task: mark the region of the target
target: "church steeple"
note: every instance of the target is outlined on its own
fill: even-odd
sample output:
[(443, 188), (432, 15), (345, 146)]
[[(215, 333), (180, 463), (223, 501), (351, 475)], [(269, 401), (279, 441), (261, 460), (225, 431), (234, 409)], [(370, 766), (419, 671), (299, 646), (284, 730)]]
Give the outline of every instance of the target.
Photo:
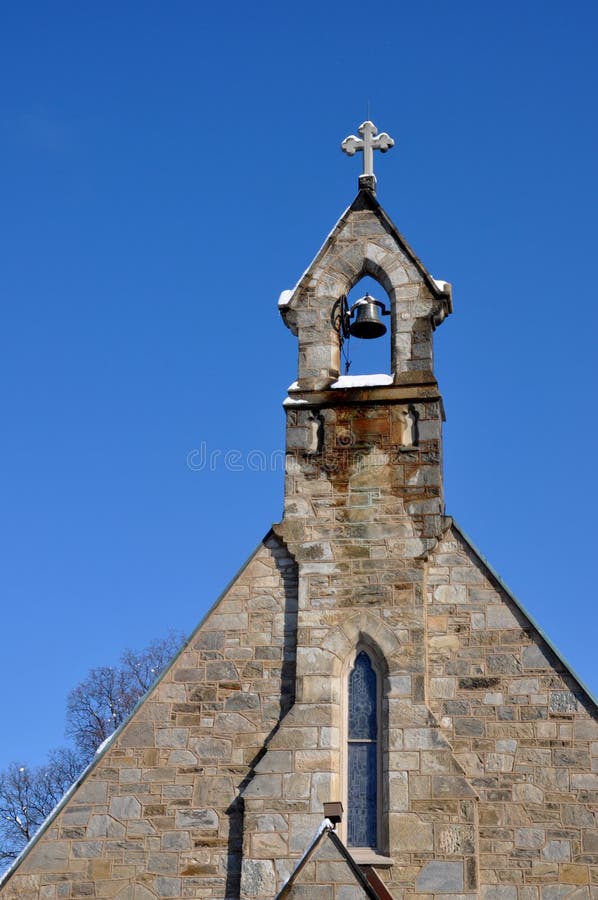
[[(433, 332), (452, 309), (450, 284), (433, 279), (375, 198), (371, 185), (360, 181), (360, 190), (294, 289), (283, 293), (278, 303), (284, 322), (298, 338), (298, 376), (285, 403), (287, 414), (287, 447), (292, 475), (286, 474), (287, 517), (305, 509), (315, 470), (319, 481), (327, 477), (334, 492), (341, 490), (335, 504), (356, 505), (352, 484), (364, 483), (364, 461), (378, 453), (377, 467), (368, 474), (373, 487), (385, 486), (394, 499), (380, 508), (372, 501), (371, 516), (394, 514), (409, 518), (409, 527), (421, 537), (432, 541), (439, 531), (443, 514), (441, 465), (442, 402), (433, 370)], [(342, 376), (340, 370), (343, 328), (339, 326), (339, 309), (350, 291), (366, 275), (377, 281), (390, 306), (390, 376)], [(372, 148), (387, 149), (395, 142), (386, 134), (378, 135), (374, 124), (366, 122), (359, 129), (362, 139), (351, 136), (342, 142), (343, 151), (364, 150), (364, 178), (373, 178)], [(348, 509), (345, 521), (364, 520), (365, 512), (357, 514)], [(345, 528), (345, 537), (360, 530)]]
[[(366, 122), (360, 129), (365, 135), (361, 142), (352, 135), (343, 142), (343, 150), (364, 149), (364, 172), (360, 179), (360, 189), (354, 201), (341, 217), (311, 264), (293, 290), (281, 293), (279, 307), (285, 323), (299, 339), (298, 383), (302, 389), (319, 389), (329, 387), (340, 375), (340, 341), (333, 314), (334, 306), (366, 275), (375, 279), (388, 296), (391, 310), (391, 370), (396, 385), (406, 379), (406, 373), (418, 372), (432, 378), (432, 332), (452, 310), (450, 284), (433, 279), (376, 199), (370, 186), (363, 186), (362, 179), (376, 179), (371, 170), (371, 134), (376, 132), (375, 126)], [(387, 139), (380, 148), (392, 146), (392, 139), (383, 134), (377, 137)]]
[[(392, 797), (390, 763), (378, 738), (387, 726), (389, 682), (384, 681), (389, 649), (381, 649), (385, 626), (377, 614), (381, 609), (398, 636), (397, 666), (408, 675), (411, 691), (405, 715), (426, 725), (431, 721), (425, 708), (427, 562), (451, 524), (444, 514), (442, 474), (442, 401), (433, 370), (433, 332), (451, 310), (450, 286), (431, 277), (375, 198), (371, 156), (376, 127), (364, 122), (362, 143), (352, 136), (343, 143), (343, 149), (363, 149), (365, 169), (356, 198), (338, 222), (295, 289), (283, 293), (278, 304), (285, 323), (299, 339), (298, 375), (284, 403), (287, 419), (285, 502), (283, 521), (274, 528), (298, 566), (297, 632), (301, 639), (296, 666), (297, 699), (293, 714), (309, 720), (310, 704), (317, 704), (324, 724), (342, 737), (331, 753), (321, 783), (321, 795), (344, 804), (348, 817), (341, 837), (351, 845), (358, 843), (359, 860), (378, 866), (403, 851), (394, 816), (405, 808)], [(365, 275), (377, 281), (390, 306), (390, 375), (340, 375), (342, 341), (346, 331), (338, 322), (344, 300)], [(367, 661), (373, 699), (381, 715), (363, 747), (362, 737), (353, 734), (342, 711), (346, 706), (347, 680), (321, 677), (333, 668), (314, 669), (314, 661), (327, 628), (345, 628), (348, 621), (355, 627), (347, 644), (326, 647), (328, 666), (337, 653), (357, 669), (359, 659)], [(368, 781), (353, 773), (353, 755), (368, 754)], [(473, 828), (472, 809), (463, 805), (457, 811), (460, 827)], [(379, 135), (380, 149), (392, 146), (390, 137)], [(446, 747), (435, 733), (429, 746)], [(355, 838), (355, 821), (359, 826), (365, 837)]]

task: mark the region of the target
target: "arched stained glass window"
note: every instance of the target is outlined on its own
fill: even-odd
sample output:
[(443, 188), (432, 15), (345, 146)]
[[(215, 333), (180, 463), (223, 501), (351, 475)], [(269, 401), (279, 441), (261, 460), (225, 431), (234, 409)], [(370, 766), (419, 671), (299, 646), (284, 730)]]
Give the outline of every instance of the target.
[(349, 677), (348, 718), (348, 799), (347, 838), (349, 846), (377, 848), (378, 768), (378, 724), (377, 677), (369, 656), (364, 650), (357, 654), (354, 667)]

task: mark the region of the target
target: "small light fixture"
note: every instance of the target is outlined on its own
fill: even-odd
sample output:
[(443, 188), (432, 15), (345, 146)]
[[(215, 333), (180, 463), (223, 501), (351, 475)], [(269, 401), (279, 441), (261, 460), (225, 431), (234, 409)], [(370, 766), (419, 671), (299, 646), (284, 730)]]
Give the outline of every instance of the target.
[(338, 802), (326, 802), (323, 804), (324, 816), (335, 825), (340, 823), (342, 821), (343, 809), (342, 803), (337, 801)]

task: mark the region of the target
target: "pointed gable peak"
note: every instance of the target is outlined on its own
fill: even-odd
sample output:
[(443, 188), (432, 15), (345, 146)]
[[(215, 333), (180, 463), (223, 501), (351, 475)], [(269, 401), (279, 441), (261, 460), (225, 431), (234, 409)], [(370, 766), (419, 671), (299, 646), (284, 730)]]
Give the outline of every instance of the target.
[(281, 291), (278, 303), (284, 322), (296, 336), (297, 331), (292, 312), (300, 303), (305, 290), (310, 288), (324, 270), (338, 271), (340, 284), (345, 289), (339, 293), (346, 293), (365, 276), (369, 275), (378, 281), (390, 296), (393, 289), (392, 271), (396, 266), (397, 260), (395, 254), (399, 252), (407, 265), (412, 268), (410, 281), (414, 278), (423, 282), (433, 297), (437, 298), (443, 311), (441, 320), (452, 311), (451, 285), (444, 281), (435, 279), (428, 271), (371, 191), (366, 189), (360, 189), (351, 205), (346, 209), (332, 229), (318, 252), (293, 289)]
[(433, 278), (415, 254), (370, 190), (361, 189), (350, 206), (342, 215), (294, 289), (281, 293), (279, 308), (285, 324), (299, 339), (299, 366), (298, 379), (302, 388), (320, 389), (333, 383), (340, 375), (340, 347), (338, 326), (333, 313), (344, 301), (351, 290), (363, 277), (369, 276), (378, 282), (389, 298), (391, 317), (391, 374), (397, 377), (408, 371), (432, 372), (432, 332), (452, 310), (451, 285)]

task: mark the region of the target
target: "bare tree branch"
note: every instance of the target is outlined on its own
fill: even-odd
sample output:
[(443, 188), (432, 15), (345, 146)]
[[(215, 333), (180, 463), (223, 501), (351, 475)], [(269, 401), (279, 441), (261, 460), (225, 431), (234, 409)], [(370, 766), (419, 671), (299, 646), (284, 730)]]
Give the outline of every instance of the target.
[(22, 763), (12, 763), (0, 773), (0, 865), (14, 860), (94, 755), (99, 745), (123, 723), (138, 701), (148, 690), (183, 642), (183, 636), (172, 632), (164, 639), (154, 641), (142, 651), (124, 650), (118, 667), (103, 666), (91, 669), (86, 678), (70, 692), (67, 699), (66, 732), (76, 746), (51, 751), (46, 764), (36, 767), (29, 767)]

